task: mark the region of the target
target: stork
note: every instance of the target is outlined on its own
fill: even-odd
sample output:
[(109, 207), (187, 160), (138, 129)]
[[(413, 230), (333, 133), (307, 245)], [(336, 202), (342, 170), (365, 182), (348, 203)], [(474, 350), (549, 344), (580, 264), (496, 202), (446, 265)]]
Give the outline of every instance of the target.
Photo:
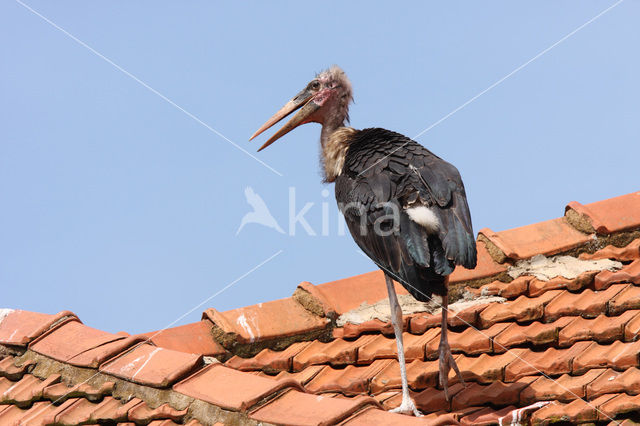
[(298, 111), (287, 123), (264, 143), (259, 152), (298, 126), (311, 122), (321, 123), (322, 127), (320, 140), (322, 165), (325, 183), (335, 182), (335, 197), (353, 238), (362, 251), (384, 272), (389, 298), (392, 323), (396, 340), (402, 383), (402, 403), (393, 411), (408, 414), (420, 415), (409, 393), (403, 345), (402, 311), (395, 292), (393, 280), (400, 282), (416, 300), (426, 302), (434, 295), (442, 296), (441, 338), (438, 351), (439, 363), (439, 383), (449, 401), (448, 375), (452, 367), (462, 383), (464, 382), (451, 352), (447, 337), (448, 289), (448, 276), (458, 264), (471, 269), (476, 265), (476, 247), (464, 185), (457, 169), (410, 138), (382, 128), (355, 129), (347, 126), (349, 106), (352, 100), (352, 85), (343, 70), (335, 65), (322, 72), (256, 131), (251, 140), (292, 113)]

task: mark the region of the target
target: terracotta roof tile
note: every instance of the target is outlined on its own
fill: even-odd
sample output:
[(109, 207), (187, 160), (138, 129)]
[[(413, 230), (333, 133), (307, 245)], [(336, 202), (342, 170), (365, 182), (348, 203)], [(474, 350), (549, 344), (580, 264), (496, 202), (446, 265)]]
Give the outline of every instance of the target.
[[(376, 359), (390, 358), (397, 359), (397, 346), (395, 338), (379, 335), (359, 347), (357, 356), (359, 364), (366, 364), (371, 362)], [(425, 347), (427, 343), (435, 339), (439, 339), (440, 333), (439, 329), (433, 328), (428, 330), (423, 334), (416, 335), (409, 333), (403, 333), (403, 340), (406, 360), (411, 361), (415, 359), (425, 359)]]
[[(490, 352), (492, 351), (493, 343), (493, 338), (504, 330), (510, 324), (502, 323), (497, 323), (484, 330), (480, 330), (470, 327), (465, 328), (463, 332), (449, 332), (449, 341), (452, 352), (461, 352), (467, 355), (473, 355)], [(438, 348), (440, 341), (439, 332), (436, 337), (430, 340), (426, 348), (427, 358), (432, 359), (436, 359), (438, 355)]]
[(612, 271), (604, 270), (597, 274), (594, 280), (594, 288), (597, 290), (602, 290), (615, 283), (625, 282), (629, 282), (640, 285), (640, 259), (637, 259), (628, 265), (626, 265), (621, 269), (617, 271)]
[(275, 378), (281, 380), (287, 378), (289, 378), (295, 381), (302, 386), (304, 386), (312, 379), (322, 370), (330, 367), (323, 365), (313, 365), (304, 369), (303, 371), (295, 373), (290, 373), (286, 371), (282, 371), (275, 376)]
[[(205, 315), (226, 333), (237, 336), (237, 341), (244, 344), (303, 334), (325, 329), (327, 325), (327, 320), (316, 316), (312, 314), (291, 298), (286, 298), (223, 312), (219, 312), (211, 308), (205, 311)], [(281, 315), (284, 311), (287, 315)]]
[(250, 414), (251, 419), (274, 424), (303, 426), (308, 425), (327, 425), (336, 424), (345, 419), (358, 410), (368, 405), (378, 405), (372, 398), (364, 397), (358, 397), (351, 399), (343, 399), (317, 396), (292, 390), (284, 393), (280, 396)]
[(563, 316), (569, 316), (580, 315), (587, 318), (594, 318), (603, 313), (607, 313), (607, 307), (610, 300), (628, 285), (622, 284), (618, 284), (612, 286), (605, 290), (596, 292), (587, 289), (579, 293), (572, 293), (568, 291), (564, 291), (546, 306), (544, 314), (546, 320), (551, 321)]
[(60, 382), (47, 386), (44, 390), (42, 394), (43, 397), (52, 401), (59, 402), (63, 401), (69, 398), (76, 398), (81, 397), (93, 402), (100, 401), (103, 397), (112, 393), (114, 386), (114, 382), (104, 382), (99, 388), (95, 388), (85, 383), (81, 383), (73, 386), (68, 386), (67, 384)]
[(91, 421), (91, 415), (98, 405), (82, 398), (74, 398), (70, 404), (63, 410), (56, 415), (55, 421), (60, 424), (70, 425), (85, 424)]
[(517, 407), (513, 406), (509, 406), (500, 410), (495, 410), (490, 407), (485, 408), (463, 417), (459, 422), (463, 425), (470, 425), (477, 426), (494, 425), (500, 423), (500, 419), (509, 415)]
[[(478, 326), (479, 313), (489, 306), (489, 302), (485, 304), (477, 304), (457, 311), (453, 305), (450, 305), (447, 324), (451, 327), (457, 327)], [(435, 327), (440, 327), (441, 323), (441, 314), (439, 310), (432, 314), (426, 313), (419, 313), (415, 314), (410, 317), (410, 323), (408, 328), (412, 334), (422, 334), (428, 329)], [(389, 336), (393, 336), (392, 332)]]
[(275, 380), (254, 375), (243, 373), (219, 364), (211, 364), (173, 386), (174, 390), (189, 396), (200, 399), (223, 408), (244, 411), (253, 406), (265, 397), (288, 387), (299, 388), (298, 383), (291, 379)]
[(29, 406), (34, 401), (40, 399), (46, 387), (60, 380), (60, 375), (56, 374), (50, 375), (47, 379), (43, 381), (32, 375), (28, 374), (22, 377), (19, 381), (15, 382), (0, 395), (0, 404), (14, 404), (21, 407)]
[(632, 261), (640, 258), (640, 239), (634, 240), (626, 246), (622, 247), (618, 247), (611, 245), (609, 245), (604, 248), (599, 250), (594, 253), (581, 253), (579, 256), (580, 259), (588, 260), (609, 259), (614, 259), (620, 261)]
[(613, 393), (626, 393), (634, 395), (640, 394), (640, 370), (634, 367), (620, 372), (612, 369), (608, 369), (595, 380), (588, 384), (586, 391), (586, 396), (590, 399), (606, 394)]
[(630, 396), (623, 393), (616, 395), (599, 406), (598, 420), (611, 420), (615, 416), (622, 413), (638, 413), (640, 410), (640, 395)]
[[(4, 394), (12, 385), (13, 387), (14, 382), (10, 380), (3, 377), (0, 377), (0, 395)], [(21, 379), (17, 379), (16, 381), (19, 380)]]
[(269, 349), (265, 349), (253, 357), (247, 358), (243, 358), (236, 355), (229, 359), (226, 363), (227, 366), (243, 371), (258, 370), (263, 369), (268, 372), (287, 371), (291, 370), (293, 357), (294, 357), (313, 342), (298, 342), (293, 344), (281, 351), (276, 351)]
[(454, 413), (438, 412), (436, 413), (432, 413), (427, 415), (422, 418), (428, 426), (438, 426), (459, 425), (460, 413)]
[(10, 356), (0, 360), (0, 377), (5, 377), (12, 381), (16, 381), (23, 377), (23, 375), (31, 370), (35, 366), (35, 362), (29, 360), (17, 366), (14, 358)]
[(372, 396), (376, 401), (382, 405), (384, 409), (390, 409), (391, 407), (387, 405), (385, 405), (385, 402), (391, 400), (399, 395), (401, 396), (401, 391), (395, 390), (392, 390), (380, 393), (379, 393)]
[(601, 345), (594, 342), (590, 343), (589, 348), (575, 358), (573, 364), (573, 371), (578, 374), (592, 368), (609, 367), (620, 370), (638, 366), (638, 354), (640, 351), (640, 342), (625, 343), (616, 341), (609, 345)]
[[(139, 399), (135, 398), (125, 403), (111, 397), (106, 397), (101, 403), (94, 403), (82, 398), (71, 400), (71, 403), (55, 417), (56, 424), (72, 425), (73, 424), (94, 424), (97, 422), (111, 422), (118, 421), (120, 425), (149, 424), (154, 424), (153, 419), (157, 418), (162, 419), (173, 418), (181, 421), (186, 411), (178, 415), (178, 411), (166, 408), (164, 405), (155, 410), (149, 410), (144, 402)], [(166, 420), (156, 420), (155, 424), (164, 422)], [(125, 420), (135, 420), (136, 422), (128, 422)]]
[[(449, 327), (459, 327), (478, 326), (481, 312), (491, 305), (488, 301), (487, 303), (480, 303), (464, 308), (458, 308), (454, 305), (449, 306), (448, 322)], [(411, 316), (409, 328), (412, 334), (421, 334), (427, 329), (435, 327), (440, 327), (441, 321), (441, 314), (439, 310), (432, 314), (426, 313), (418, 313)]]
[(390, 360), (377, 360), (366, 366), (359, 366), (349, 365), (343, 369), (336, 369), (329, 367), (322, 370), (310, 381), (306, 384), (305, 389), (314, 393), (335, 392), (340, 392), (347, 395), (368, 394), (372, 379), (394, 361)]
[[(600, 343), (605, 343), (623, 339), (624, 335), (625, 325), (632, 319), (640, 313), (640, 311), (629, 310), (623, 313), (619, 316), (610, 317), (602, 314), (594, 319), (587, 319), (580, 317), (575, 318), (565, 327), (560, 330), (558, 337), (558, 344), (561, 346), (569, 346), (577, 341), (584, 340), (594, 340)], [(568, 318), (563, 316), (559, 321)]]
[(551, 323), (544, 323), (536, 321), (526, 325), (520, 325), (516, 323), (507, 324), (506, 328), (494, 338), (493, 350), (496, 352), (504, 352), (507, 348), (526, 344), (530, 344), (538, 347), (548, 344), (552, 344), (558, 341), (558, 333), (562, 330), (575, 319), (568, 317), (563, 317)]
[(483, 235), (509, 258), (517, 260), (526, 259), (538, 254), (551, 255), (564, 252), (587, 243), (591, 240), (590, 236), (574, 229), (563, 217), (504, 231), (495, 232), (487, 228), (482, 229), (478, 232)]
[(515, 360), (506, 367), (505, 376), (506, 381), (514, 381), (524, 376), (540, 374), (541, 371), (548, 375), (560, 375), (572, 372), (572, 366), (576, 363), (575, 358), (581, 355), (587, 351), (589, 347), (596, 343), (590, 342), (579, 342), (566, 349), (557, 349), (552, 347), (540, 352), (526, 351), (519, 354), (519, 358)]
[(521, 392), (520, 397), (523, 405), (530, 405), (537, 401), (550, 400), (558, 400), (566, 402), (586, 397), (586, 389), (588, 385), (599, 377), (604, 371), (604, 369), (595, 369), (587, 371), (584, 375), (572, 376), (566, 373), (557, 378), (552, 379), (544, 376), (538, 378)]
[(499, 296), (510, 300), (527, 293), (529, 288), (529, 282), (534, 278), (529, 276), (521, 276), (509, 282), (495, 281), (484, 285), (477, 289), (467, 288), (467, 290), (477, 296)]
[(598, 272), (596, 271), (588, 271), (581, 274), (577, 277), (573, 279), (568, 279), (561, 276), (553, 278), (547, 281), (534, 278), (529, 282), (528, 295), (531, 297), (536, 297), (549, 290), (560, 289), (566, 289), (572, 292), (576, 292), (591, 285), (593, 283), (594, 279)]
[(169, 404), (163, 404), (154, 409), (150, 408), (145, 402), (136, 406), (130, 410), (128, 416), (130, 420), (139, 423), (147, 423), (153, 420), (159, 419), (180, 421), (187, 413), (188, 409), (180, 410), (173, 409)]
[(73, 400), (69, 400), (60, 406), (53, 405), (46, 401), (36, 402), (28, 409), (21, 409), (15, 405), (9, 406), (9, 408), (1, 412), (0, 413), (0, 423), (10, 425), (27, 425), (50, 424), (55, 422), (55, 416), (66, 408)]
[(516, 362), (528, 353), (524, 348), (514, 348), (502, 354), (496, 355), (481, 354), (479, 357), (468, 357), (464, 355), (460, 355), (457, 362), (462, 375), (465, 380), (487, 383), (503, 380), (508, 381), (516, 381), (518, 377), (511, 377), (505, 378), (505, 368)]
[(150, 426), (180, 426), (180, 424), (175, 422), (171, 420), (154, 420), (147, 424)]
[(169, 350), (152, 346), (148, 344), (141, 344), (100, 366), (99, 371), (129, 381), (153, 387), (168, 387), (191, 372), (202, 364), (202, 356)]
[(587, 217), (598, 234), (608, 234), (640, 227), (640, 192), (636, 192), (604, 200), (585, 205), (583, 205), (575, 201), (568, 204), (566, 209), (572, 209), (582, 215)]
[[(451, 402), (446, 400), (444, 391), (432, 388), (428, 388), (418, 393), (413, 395), (417, 408), (423, 412), (428, 413), (440, 411), (444, 410), (449, 411), (451, 407)], [(458, 393), (465, 389), (465, 385), (461, 383), (455, 383), (449, 387), (449, 393), (453, 401)], [(401, 394), (398, 396), (396, 406), (398, 406), (401, 402)]]
[(328, 343), (324, 343), (316, 340), (306, 347), (293, 357), (292, 364), (293, 371), (299, 371), (310, 365), (323, 364), (329, 363), (336, 366), (352, 364), (356, 363), (358, 350), (360, 346), (365, 345), (369, 342), (375, 339), (376, 336), (370, 335), (365, 335), (356, 340), (352, 341), (341, 339), (336, 339)]
[(524, 296), (519, 296), (516, 300), (503, 303), (494, 303), (484, 309), (480, 314), (480, 322), (485, 329), (497, 322), (512, 321), (524, 322), (525, 321), (540, 320), (544, 315), (544, 310), (545, 306), (562, 293), (562, 290), (550, 290), (535, 298), (531, 298)]
[(139, 343), (145, 340), (139, 336), (130, 336), (103, 344), (79, 353), (66, 361), (70, 364), (82, 367), (96, 368), (105, 361), (110, 359), (114, 356)]
[[(123, 336), (109, 333), (89, 327), (77, 321), (72, 321), (66, 323), (35, 340), (30, 346), (31, 350), (59, 361), (72, 363), (71, 359), (78, 355), (82, 354), (89, 350), (105, 345), (105, 344), (126, 339)], [(92, 365), (92, 367), (97, 367), (97, 365)]]
[(470, 384), (455, 395), (452, 400), (452, 409), (455, 410), (473, 406), (484, 406), (489, 405), (497, 407), (518, 404), (522, 390), (526, 388), (537, 378), (530, 376), (511, 383), (506, 383), (499, 381), (486, 385), (475, 383)]
[[(403, 316), (404, 337), (410, 393), (425, 416), (419, 419), (383, 412), (400, 405), (402, 393), (392, 324), (378, 320), (336, 327), (334, 314), (387, 298), (383, 275), (379, 272), (316, 286), (303, 282), (291, 298), (224, 312), (207, 311), (202, 321), (162, 331), (133, 336), (122, 333), (112, 334), (86, 327), (72, 314), (49, 315), (4, 311), (0, 323), (0, 425), (15, 422), (94, 424), (106, 423), (166, 425), (239, 423), (248, 419), (283, 424), (342, 423), (490, 424), (518, 422), (548, 423), (561, 419), (571, 422), (602, 422), (627, 418), (640, 408), (640, 340), (640, 239), (636, 232), (603, 238), (584, 234), (590, 241), (579, 250), (589, 250), (604, 241), (628, 243), (627, 247), (608, 247), (584, 258), (614, 258), (626, 263), (620, 271), (586, 272), (572, 280), (559, 277), (546, 281), (524, 275), (510, 282), (495, 281), (473, 288), (492, 279), (505, 279), (506, 264), (497, 264), (500, 243), (514, 257), (538, 250), (559, 252), (576, 243), (567, 221), (584, 230), (583, 223), (572, 211), (567, 218), (507, 231), (486, 240), (490, 255), (481, 242), (479, 268), (473, 271), (457, 270), (451, 280), (457, 292), (466, 287), (472, 297), (498, 295), (508, 299), (505, 303), (483, 302), (449, 315), (450, 343), (467, 386), (462, 386), (453, 372), (449, 376), (452, 401), (448, 402), (437, 385), (438, 360), (433, 357), (440, 337), (440, 312), (411, 314)], [(128, 385), (116, 379), (104, 383), (105, 375), (86, 383), (78, 382), (98, 371), (138, 385), (130, 387), (142, 398), (122, 401)], [(215, 362), (203, 367), (203, 355), (227, 359), (226, 364)], [(556, 229), (561, 233), (549, 239), (543, 234)]]
[(640, 309), (640, 286), (628, 285), (608, 302), (608, 311), (610, 315), (619, 315), (623, 312), (632, 309)]
[(597, 411), (601, 405), (611, 399), (613, 395), (604, 395), (596, 399), (588, 402), (581, 399), (577, 399), (567, 404), (556, 402), (549, 404), (539, 410), (534, 412), (531, 418), (532, 425), (545, 424), (560, 420), (575, 423), (595, 422), (598, 418)]
[[(369, 304), (373, 304), (388, 297), (383, 273), (379, 270), (336, 281), (321, 284), (314, 286), (306, 287), (311, 293), (315, 297), (322, 301), (326, 305), (329, 312), (334, 312), (339, 315), (357, 308), (364, 302)], [(395, 287), (397, 294), (408, 294), (406, 290), (396, 282)]]
[(470, 270), (458, 265), (450, 276), (450, 283), (455, 284), (455, 283), (464, 282), (486, 278), (505, 272), (507, 269), (505, 265), (495, 262), (489, 253), (484, 243), (480, 242), (476, 242), (477, 252), (477, 265), (474, 269)]
[[(348, 323), (341, 327), (333, 329), (333, 337), (335, 338), (354, 339), (365, 333), (380, 333), (389, 336), (393, 336), (394, 334), (393, 327), (391, 322), (385, 322), (378, 319), (372, 319), (359, 324)], [(409, 322), (413, 317), (403, 316), (403, 330), (406, 331), (409, 329)]]
[(7, 315), (0, 323), (0, 344), (11, 345), (25, 346), (51, 328), (56, 326), (65, 321), (73, 320), (77, 321), (77, 317), (71, 311), (62, 311), (55, 315), (44, 314), (19, 310), (14, 310)]
[(625, 326), (624, 331), (624, 341), (633, 341), (637, 340), (640, 333), (640, 313), (631, 319)]
[(630, 419), (624, 419), (622, 420), (613, 420), (606, 426), (637, 426), (638, 424), (637, 422)]
[(91, 415), (91, 420), (95, 422), (99, 422), (116, 421), (120, 422), (128, 420), (128, 414), (130, 410), (142, 403), (141, 399), (133, 398), (124, 404), (120, 401), (111, 397), (105, 397), (102, 402), (97, 405)]
[[(410, 387), (415, 390), (421, 390), (430, 387), (434, 387), (437, 380), (438, 369), (438, 365), (437, 361), (427, 361), (415, 360), (407, 364), (407, 376)], [(397, 389), (401, 388), (400, 373), (399, 363), (395, 360), (381, 360), (375, 362), (387, 362), (382, 370), (371, 379), (370, 388), (370, 393), (375, 394), (392, 389)], [(460, 355), (454, 355), (455, 360)]]
[(408, 330), (413, 334), (423, 334), (425, 331), (434, 327), (439, 327), (441, 322), (437, 315), (418, 314), (411, 317), (410, 320)]
[[(485, 310), (490, 304), (477, 304), (464, 309), (458, 311), (451, 307), (449, 309), (448, 322), (447, 322), (450, 327), (457, 327), (464, 326), (464, 327), (472, 325), (474, 326), (478, 324), (479, 318), (479, 314)], [(440, 317), (440, 313), (434, 316)]]
[(340, 425), (357, 426), (369, 426), (374, 425), (397, 426), (425, 425), (424, 419), (397, 414), (392, 413), (372, 407), (360, 411), (355, 415), (345, 421)]
[(227, 354), (223, 347), (214, 340), (212, 333), (213, 324), (207, 320), (203, 320), (198, 322), (138, 335), (147, 339), (156, 346), (168, 349), (184, 352), (216, 357)]

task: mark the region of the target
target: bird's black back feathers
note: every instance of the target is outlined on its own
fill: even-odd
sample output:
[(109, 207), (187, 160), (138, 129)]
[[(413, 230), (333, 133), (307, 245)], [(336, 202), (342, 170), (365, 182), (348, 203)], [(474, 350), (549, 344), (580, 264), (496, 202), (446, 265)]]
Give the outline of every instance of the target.
[[(457, 169), (416, 142), (400, 134), (379, 128), (359, 130), (351, 138), (342, 173), (336, 180), (336, 198), (352, 235), (357, 244), (378, 266), (404, 286), (417, 300), (426, 301), (431, 294), (445, 294), (445, 277), (453, 271), (455, 264), (474, 269), (476, 262), (476, 246), (464, 186)], [(418, 206), (427, 207), (439, 223), (438, 229), (430, 231), (425, 227), (411, 220), (405, 209)]]

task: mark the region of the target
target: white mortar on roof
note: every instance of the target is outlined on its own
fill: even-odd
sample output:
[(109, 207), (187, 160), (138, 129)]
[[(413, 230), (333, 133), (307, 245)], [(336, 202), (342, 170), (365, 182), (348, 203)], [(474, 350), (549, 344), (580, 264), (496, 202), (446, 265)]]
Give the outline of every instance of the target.
[[(390, 322), (390, 310), (389, 299), (387, 298), (370, 305), (364, 302), (357, 308), (342, 314), (336, 321), (337, 326), (341, 327), (348, 323), (355, 324), (360, 324), (370, 320), (376, 319), (386, 322)], [(441, 312), (441, 305), (442, 301), (441, 297), (433, 295), (431, 302), (419, 302), (410, 295), (398, 295), (398, 300), (402, 308), (403, 315), (418, 313), (422, 312), (432, 314), (437, 314)], [(455, 303), (449, 304), (449, 312), (454, 313), (467, 308), (471, 306), (496, 302), (501, 303), (505, 301), (505, 298), (495, 296), (485, 297), (484, 296), (472, 299), (470, 294), (465, 294), (463, 299)]]
[[(255, 335), (251, 327), (250, 327), (246, 317), (243, 313), (237, 319), (237, 324), (241, 326), (247, 333), (250, 337), (250, 341), (252, 344), (255, 340)], [(255, 321), (252, 320), (252, 324), (256, 327)]]
[(151, 359), (161, 348), (157, 347), (159, 348), (156, 348), (150, 353), (148, 357), (137, 371), (133, 374), (132, 379), (133, 380), (135, 380), (136, 376), (142, 371), (149, 362)]
[(605, 270), (614, 271), (621, 269), (623, 265), (620, 262), (607, 259), (593, 260), (584, 260), (569, 256), (559, 256), (547, 258), (545, 255), (535, 255), (531, 259), (518, 261), (515, 266), (509, 267), (508, 274), (514, 279), (522, 275), (532, 275), (541, 280), (546, 281), (559, 276), (569, 279), (574, 279), (584, 272), (593, 271), (601, 271)]
[(531, 411), (536, 411), (541, 408), (557, 401), (539, 401), (528, 406), (512, 410), (508, 415), (499, 418), (498, 421), (499, 426), (504, 426), (503, 422), (506, 417), (510, 415), (512, 419), (509, 426), (525, 426), (524, 415)]
[(2, 323), (7, 316), (14, 312), (14, 310), (13, 309), (5, 308), (0, 308), (0, 324)]

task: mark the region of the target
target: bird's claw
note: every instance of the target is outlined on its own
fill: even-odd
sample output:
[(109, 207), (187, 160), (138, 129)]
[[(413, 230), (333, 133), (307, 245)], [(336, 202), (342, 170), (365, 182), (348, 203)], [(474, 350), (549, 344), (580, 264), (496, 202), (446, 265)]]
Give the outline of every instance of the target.
[(389, 412), (402, 414), (409, 415), (413, 415), (416, 417), (422, 417), (423, 415), (416, 407), (414, 401), (410, 398), (403, 398), (402, 402), (399, 407), (389, 410)]
[(465, 387), (465, 382), (455, 360), (452, 355), (449, 345), (445, 343), (441, 343), (439, 347), (439, 382), (444, 392), (446, 401), (450, 401), (448, 381), (449, 371), (453, 368), (461, 384)]

